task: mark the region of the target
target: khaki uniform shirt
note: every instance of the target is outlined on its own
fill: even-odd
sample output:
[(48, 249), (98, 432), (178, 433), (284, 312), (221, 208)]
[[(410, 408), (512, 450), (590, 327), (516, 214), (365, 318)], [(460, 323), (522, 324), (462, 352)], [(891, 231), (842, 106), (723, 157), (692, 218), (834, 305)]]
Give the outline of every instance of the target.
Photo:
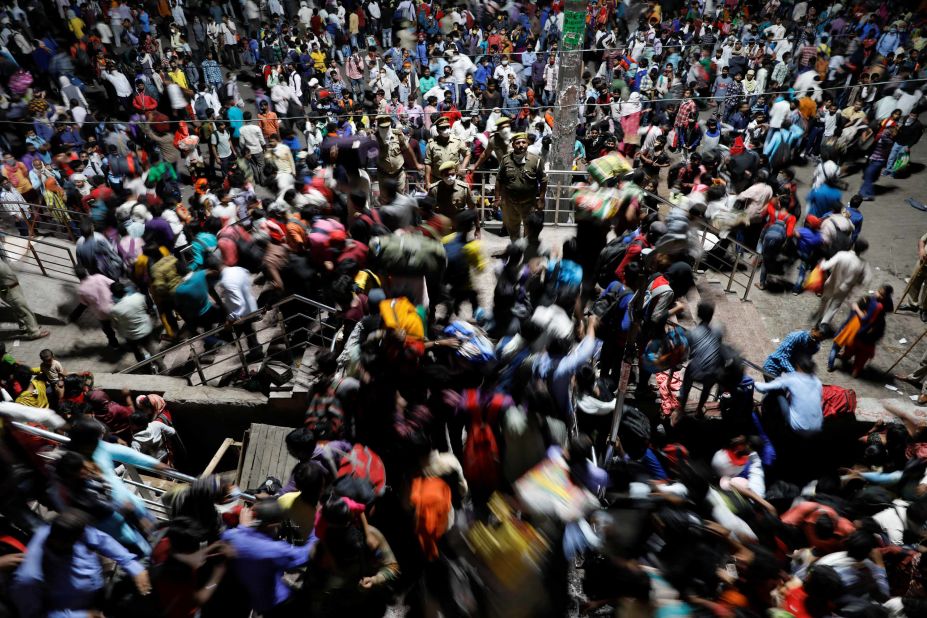
[(489, 139), (487, 147), (495, 158), (497, 162), (501, 162), (505, 156), (511, 152), (511, 148), (509, 140), (504, 139), (502, 136), (496, 133)]
[(452, 219), (461, 211), (468, 208), (475, 208), (475, 201), (472, 192), (467, 184), (457, 179), (452, 187), (441, 181), (435, 183), (430, 187), (428, 195), (435, 200), (437, 212)]
[(424, 164), (430, 166), (435, 174), (443, 163), (448, 162), (459, 164), (467, 155), (467, 146), (461, 141), (451, 135), (446, 145), (441, 144), (435, 139), (430, 140), (426, 147)]
[(506, 155), (501, 162), (498, 174), (497, 181), (500, 185), (501, 196), (505, 199), (515, 202), (522, 203), (534, 201), (540, 197), (540, 185), (548, 181), (540, 158), (527, 152), (524, 160), (520, 163), (516, 162), (511, 153)]
[(406, 146), (405, 137), (400, 129), (392, 128), (388, 137), (388, 143), (385, 144), (377, 132), (377, 140), (379, 148), (377, 163), (378, 170), (383, 173), (391, 175), (395, 175), (402, 171), (404, 164), (403, 150)]

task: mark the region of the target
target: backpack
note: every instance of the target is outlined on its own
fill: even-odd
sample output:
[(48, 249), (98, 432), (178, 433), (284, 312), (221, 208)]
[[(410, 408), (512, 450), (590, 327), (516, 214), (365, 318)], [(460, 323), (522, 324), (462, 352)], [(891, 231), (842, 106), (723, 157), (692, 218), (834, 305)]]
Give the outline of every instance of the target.
[(636, 408), (624, 405), (618, 431), (618, 437), (625, 452), (633, 459), (640, 459), (645, 453), (650, 444), (652, 426), (649, 418), (642, 412)]
[(108, 157), (108, 164), (111, 173), (115, 176), (129, 176), (133, 177), (137, 175), (139, 170), (139, 166), (134, 154), (130, 152), (126, 155), (117, 155)]
[(582, 284), (583, 274), (582, 267), (574, 261), (561, 259), (548, 267), (547, 280), (547, 290), (551, 297), (556, 300), (560, 300), (574, 298), (578, 295)]
[(498, 486), (501, 476), (501, 459), (498, 444), (492, 428), (497, 422), (505, 400), (505, 394), (495, 392), (485, 407), (480, 401), (480, 392), (476, 389), (466, 389), (463, 394), (463, 410), (470, 415), (470, 423), (467, 433), (467, 441), (464, 446), (462, 464), (464, 475), (471, 487), (471, 491), (478, 494), (487, 494)]
[(786, 226), (784, 220), (777, 220), (764, 230), (762, 237), (762, 255), (774, 257), (781, 249), (787, 239)]
[(183, 280), (182, 276), (178, 273), (177, 268), (178, 261), (176, 257), (172, 255), (162, 257), (150, 267), (151, 281), (149, 289), (153, 297), (157, 299), (162, 299), (169, 298), (176, 288)]
[(854, 415), (857, 407), (857, 397), (854, 389), (847, 389), (834, 385), (824, 385), (822, 391), (822, 404), (823, 414), (825, 418), (832, 417), (845, 417)]
[(104, 275), (114, 281), (118, 281), (122, 276), (125, 270), (125, 264), (116, 250), (106, 241), (100, 242), (94, 235), (77, 248), (77, 254), (80, 262), (89, 268), (88, 270)]
[(308, 233), (308, 243), (313, 261), (320, 264), (335, 257), (331, 254), (334, 251), (333, 246), (336, 239), (345, 240), (346, 238), (345, 228), (337, 219), (326, 218), (314, 220)]
[(312, 398), (307, 409), (304, 421), (304, 426), (315, 434), (321, 440), (333, 440), (342, 438), (344, 430), (344, 414), (340, 401), (335, 394), (333, 387), (330, 386), (323, 391), (316, 393)]
[(440, 478), (434, 477), (420, 477), (413, 479), (410, 494), (410, 502), (414, 509), (416, 535), (428, 561), (437, 559), (439, 555), (437, 541), (447, 532), (452, 511), (452, 501), (451, 490), (447, 483)]
[(386, 235), (391, 234), (391, 231), (385, 226), (377, 209), (371, 208), (359, 215), (358, 215), (357, 219), (363, 222), (367, 227), (370, 237)]
[(677, 367), (688, 358), (689, 349), (688, 342), (684, 329), (677, 325), (669, 328), (661, 338), (656, 338), (647, 345), (642, 360), (643, 365), (652, 373), (658, 373), (668, 369)]
[(197, 119), (204, 120), (208, 117), (206, 113), (209, 108), (209, 104), (205, 97), (202, 93), (198, 93), (193, 101), (193, 108)]
[(350, 476), (367, 482), (373, 490), (374, 497), (379, 497), (384, 494), (386, 487), (386, 471), (382, 459), (372, 450), (361, 444), (355, 444), (351, 450), (341, 460), (336, 477), (339, 479)]
[(391, 274), (413, 276), (419, 276), (431, 274), (437, 274), (443, 271), (447, 262), (445, 248), (440, 241), (420, 235), (408, 234), (401, 235), (387, 235), (372, 237), (370, 245), (370, 249), (374, 264)]
[(634, 292), (623, 285), (619, 282), (615, 281), (608, 286), (594, 303), (591, 309), (593, 315), (598, 317), (604, 331), (611, 332), (619, 332), (621, 328), (621, 323), (628, 309), (629, 304)]
[(609, 284), (615, 280), (615, 274), (625, 255), (633, 239), (626, 236), (614, 239), (607, 244), (601, 251), (596, 263), (596, 281), (601, 287), (606, 288)]

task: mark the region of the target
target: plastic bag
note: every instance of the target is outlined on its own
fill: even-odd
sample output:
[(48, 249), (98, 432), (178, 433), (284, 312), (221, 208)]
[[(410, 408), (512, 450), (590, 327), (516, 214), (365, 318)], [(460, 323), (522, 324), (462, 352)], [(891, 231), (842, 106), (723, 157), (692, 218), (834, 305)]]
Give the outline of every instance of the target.
[(910, 161), (910, 155), (907, 151), (903, 151), (896, 159), (891, 170), (890, 170), (893, 174), (901, 171), (905, 169), (908, 165)]
[(598, 505), (595, 497), (585, 489), (575, 484), (570, 478), (565, 460), (559, 455), (546, 458), (516, 481), (514, 485), (515, 494), (524, 506), (526, 512), (533, 514), (553, 517), (565, 523), (581, 520)]
[(825, 274), (820, 264), (819, 264), (807, 275), (803, 284), (803, 289), (811, 292), (815, 294), (820, 294), (823, 290), (824, 283), (826, 278)]

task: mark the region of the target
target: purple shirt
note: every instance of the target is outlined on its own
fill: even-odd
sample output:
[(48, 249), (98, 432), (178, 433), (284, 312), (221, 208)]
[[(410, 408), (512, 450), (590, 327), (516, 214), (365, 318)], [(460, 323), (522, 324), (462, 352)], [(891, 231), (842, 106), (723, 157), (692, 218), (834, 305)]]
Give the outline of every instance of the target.
[(158, 244), (165, 247), (170, 248), (174, 247), (175, 236), (170, 225), (166, 220), (160, 217), (154, 217), (145, 223), (145, 232), (153, 235)]
[(272, 539), (255, 528), (240, 526), (226, 531), (222, 534), (222, 539), (234, 547), (236, 555), (232, 563), (232, 568), (243, 587), (247, 590), (252, 608), (259, 613), (263, 613), (287, 600), (292, 591), (283, 581), (283, 572), (305, 565), (308, 561), (318, 539), (313, 533), (305, 546), (295, 546), (289, 543)]

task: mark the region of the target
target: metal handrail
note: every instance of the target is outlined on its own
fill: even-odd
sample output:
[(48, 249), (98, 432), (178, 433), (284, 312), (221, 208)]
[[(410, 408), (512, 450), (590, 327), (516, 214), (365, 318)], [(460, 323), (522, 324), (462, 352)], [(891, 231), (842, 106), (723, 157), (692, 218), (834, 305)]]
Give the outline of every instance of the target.
[[(74, 254), (70, 247), (53, 242), (43, 238), (27, 237), (6, 232), (1, 233), (5, 236), (22, 239), (25, 243), (25, 252), (23, 256), (24, 261), (29, 255), (44, 276), (51, 277), (51, 273), (59, 274), (75, 279), (74, 269), (77, 264)], [(63, 255), (56, 255), (49, 252), (38, 251), (37, 247), (45, 246), (53, 248), (63, 253)], [(8, 258), (4, 255), (4, 259)]]
[[(219, 334), (228, 329), (229, 325), (223, 324), (181, 342), (148, 358), (120, 371), (119, 373), (132, 373), (143, 367), (148, 366), (155, 362), (164, 358), (172, 352), (184, 347), (188, 347), (195, 352), (194, 343)], [(298, 301), (314, 307), (321, 312), (336, 313), (336, 309), (300, 295), (294, 294), (283, 299), (266, 308), (248, 314), (240, 318), (241, 322), (264, 316), (269, 310), (277, 310), (284, 305)], [(202, 374), (202, 369), (198, 366), (196, 370), (200, 372), (200, 379), (205, 383), (205, 378)], [(198, 355), (194, 359), (198, 362)]]
[[(70, 438), (66, 436), (38, 427), (30, 425), (17, 421), (11, 421), (11, 425), (17, 429), (25, 432), (51, 441), (64, 446), (70, 442)], [(139, 464), (130, 464), (134, 467), (168, 479), (173, 481), (191, 484), (197, 480), (196, 477), (191, 476), (178, 471), (172, 468), (167, 468), (161, 469)], [(242, 492), (241, 497), (247, 501), (254, 501), (256, 497)], [(145, 485), (145, 488), (154, 491), (164, 491), (164, 490), (150, 486)], [(138, 483), (129, 483), (135, 485)]]

